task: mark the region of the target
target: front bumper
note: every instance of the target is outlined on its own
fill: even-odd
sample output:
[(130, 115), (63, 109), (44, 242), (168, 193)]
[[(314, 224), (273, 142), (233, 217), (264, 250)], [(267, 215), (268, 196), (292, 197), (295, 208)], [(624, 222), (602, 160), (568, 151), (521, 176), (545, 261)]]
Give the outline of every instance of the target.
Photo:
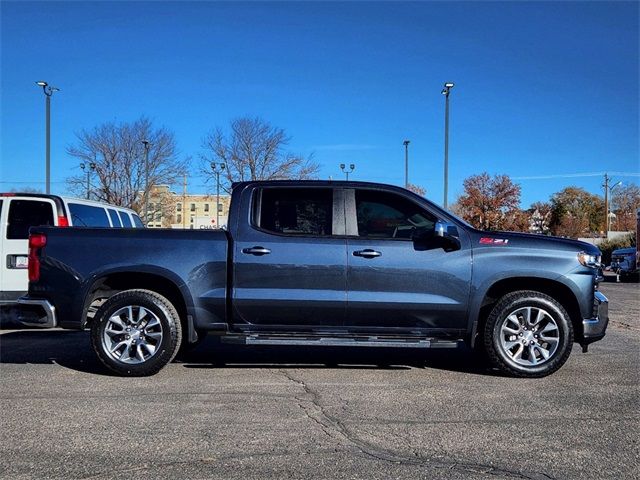
[(18, 299), (19, 310), (18, 315), (18, 321), (24, 325), (32, 327), (49, 328), (57, 327), (56, 309), (52, 304), (46, 300), (40, 299), (33, 299), (26, 297), (22, 297)]
[(583, 319), (583, 338), (582, 345), (584, 346), (604, 338), (609, 319), (608, 312), (608, 298), (598, 291), (596, 291), (594, 295), (594, 302), (593, 317), (588, 319)]

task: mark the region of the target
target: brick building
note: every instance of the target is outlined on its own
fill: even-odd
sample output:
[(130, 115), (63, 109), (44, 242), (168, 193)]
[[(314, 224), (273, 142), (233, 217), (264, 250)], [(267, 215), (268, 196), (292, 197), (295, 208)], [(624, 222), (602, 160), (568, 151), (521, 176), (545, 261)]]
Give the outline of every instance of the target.
[(149, 200), (149, 216), (150, 220), (147, 225), (150, 228), (177, 228), (206, 229), (217, 228), (218, 218), (220, 226), (226, 227), (230, 200), (230, 196), (221, 194), (218, 215), (216, 215), (216, 194), (184, 194), (171, 191), (169, 185), (153, 185)]

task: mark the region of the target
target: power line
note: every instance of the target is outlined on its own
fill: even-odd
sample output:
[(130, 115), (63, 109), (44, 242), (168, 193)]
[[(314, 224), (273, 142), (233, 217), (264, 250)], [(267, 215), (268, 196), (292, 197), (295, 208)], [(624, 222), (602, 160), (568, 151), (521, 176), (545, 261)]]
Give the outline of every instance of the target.
[(607, 173), (611, 175), (619, 176), (624, 177), (640, 177), (640, 173), (620, 172), (595, 172), (591, 173), (584, 173), (562, 174), (543, 175), (535, 176), (531, 176), (513, 177), (512, 180), (536, 180), (569, 178), (586, 177), (597, 177), (605, 175)]

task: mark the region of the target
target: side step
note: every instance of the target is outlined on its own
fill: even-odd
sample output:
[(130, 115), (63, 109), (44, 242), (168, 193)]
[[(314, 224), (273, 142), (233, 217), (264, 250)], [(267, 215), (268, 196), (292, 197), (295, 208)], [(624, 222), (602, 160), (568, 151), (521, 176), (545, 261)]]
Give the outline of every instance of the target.
[(366, 337), (359, 336), (355, 337), (300, 336), (268, 335), (251, 334), (249, 335), (227, 335), (221, 337), (221, 342), (226, 343), (252, 345), (310, 346), (369, 347), (406, 348), (457, 348), (461, 341), (457, 340), (446, 340), (430, 338), (413, 338), (372, 336)]

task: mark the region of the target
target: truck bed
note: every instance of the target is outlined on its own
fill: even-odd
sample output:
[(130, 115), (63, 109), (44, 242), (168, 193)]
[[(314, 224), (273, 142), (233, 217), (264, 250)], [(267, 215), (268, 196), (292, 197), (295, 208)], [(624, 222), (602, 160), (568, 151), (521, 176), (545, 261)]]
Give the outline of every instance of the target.
[(119, 281), (118, 289), (130, 282), (145, 287), (157, 286), (160, 281), (171, 282), (174, 292), (178, 290), (187, 315), (198, 319), (199, 327), (211, 328), (211, 324), (223, 324), (226, 320), (227, 289), (228, 235), (225, 230), (118, 229), (90, 228), (74, 228), (62, 229), (47, 227), (32, 228), (31, 233), (44, 233), (48, 240), (41, 254), (41, 281), (31, 284), (31, 293), (45, 299), (56, 298), (55, 307), (60, 327), (83, 329), (87, 311), (103, 292), (110, 291), (114, 287), (102, 281), (106, 277), (136, 267), (136, 278), (129, 278), (131, 274), (124, 274)]

